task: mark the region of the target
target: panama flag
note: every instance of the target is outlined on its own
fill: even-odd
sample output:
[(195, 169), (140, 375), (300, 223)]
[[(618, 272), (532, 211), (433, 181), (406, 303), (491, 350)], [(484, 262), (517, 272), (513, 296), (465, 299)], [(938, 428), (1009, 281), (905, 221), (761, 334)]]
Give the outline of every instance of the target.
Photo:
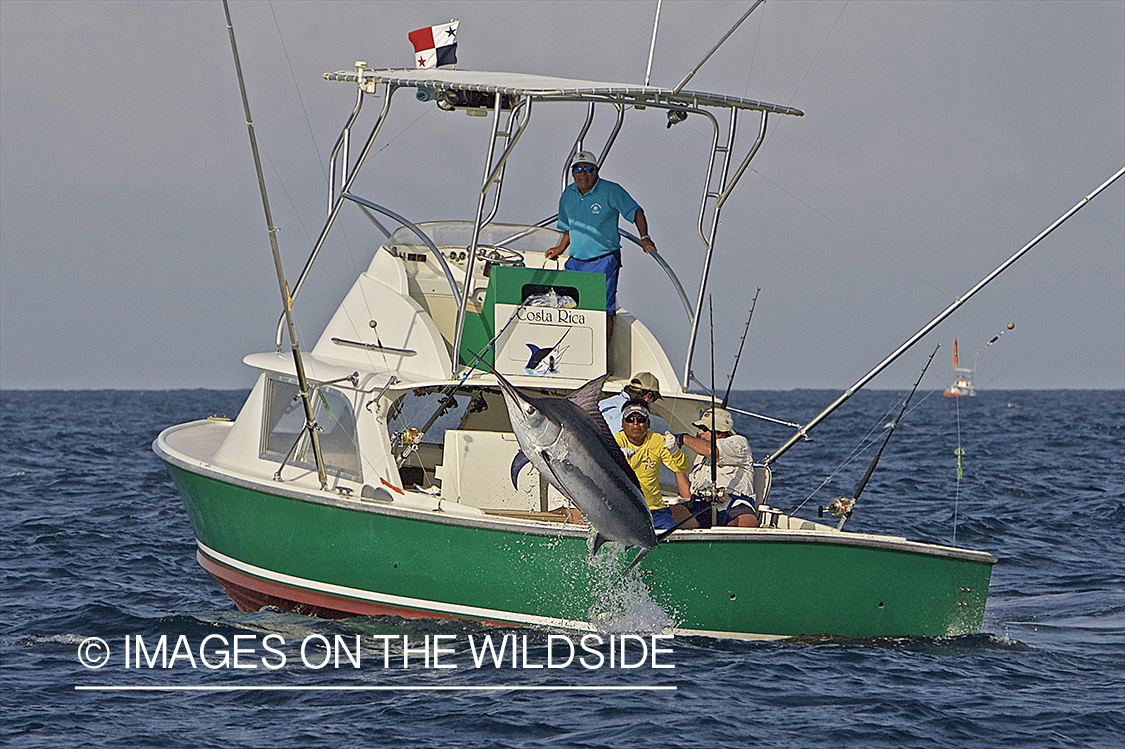
[(433, 68), (446, 65), (452, 65), (456, 63), (456, 37), (458, 25), (458, 20), (454, 19), (446, 24), (419, 29), (409, 33), (408, 37), (415, 49), (415, 61), (417, 68)]

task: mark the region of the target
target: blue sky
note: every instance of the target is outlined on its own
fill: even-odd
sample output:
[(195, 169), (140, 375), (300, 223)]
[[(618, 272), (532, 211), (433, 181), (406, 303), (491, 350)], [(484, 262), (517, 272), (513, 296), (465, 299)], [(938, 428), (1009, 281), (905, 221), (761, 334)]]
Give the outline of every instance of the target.
[[(688, 86), (799, 107), (804, 118), (773, 117), (767, 141), (724, 212), (713, 275), (719, 369), (728, 370), (754, 289), (763, 288), (735, 387), (843, 389), (1125, 163), (1125, 2), (785, 2), (770, 0), (750, 18)], [(242, 388), (254, 381), (243, 355), (272, 349), (279, 300), (220, 2), (27, 2), (4, 0), (0, 10), (0, 388)], [(232, 12), (287, 273), (295, 278), (322, 223), (326, 199), (325, 159), (356, 97), (351, 86), (323, 81), (322, 74), (366, 59), (374, 68), (409, 66), (411, 29), (460, 18), (459, 67), (639, 83), (644, 77), (656, 2), (235, 2)], [(951, 344), (956, 335), (964, 360), (1012, 321), (1017, 326), (977, 360), (978, 388), (1125, 388), (1125, 184), (1123, 179), (1090, 204), (872, 384), (876, 387), (906, 387), (938, 342), (944, 346), (924, 385), (940, 387), (952, 379)], [(411, 101), (397, 107), (357, 192), (416, 220), (472, 218), (488, 123)], [(657, 113), (633, 113), (602, 174), (625, 185), (646, 210), (653, 238), (690, 289), (697, 285), (702, 252), (695, 225), (707, 137), (691, 120), (668, 131)], [(514, 161), (499, 219), (532, 222), (555, 212), (561, 163), (585, 112), (539, 115)], [(674, 86), (747, 8), (749, 3), (665, 1), (653, 63), (653, 84)], [(302, 342), (309, 347), (378, 242), (356, 213), (330, 243), (296, 306)], [(656, 265), (638, 253), (625, 257), (620, 302), (646, 320), (680, 367), (689, 327)], [(596, 122), (593, 143), (603, 140), (609, 124)]]

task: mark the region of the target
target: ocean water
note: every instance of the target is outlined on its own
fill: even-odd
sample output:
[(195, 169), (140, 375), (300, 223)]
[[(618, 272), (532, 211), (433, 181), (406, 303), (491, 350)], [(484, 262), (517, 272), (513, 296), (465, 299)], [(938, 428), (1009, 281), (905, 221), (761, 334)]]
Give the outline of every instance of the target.
[[(630, 640), (626, 667), (609, 668), (605, 646), (601, 667), (533, 668), (558, 652), (558, 632), (492, 628), (464, 621), (411, 621), (376, 616), (326, 622), (274, 610), (242, 614), (195, 561), (191, 528), (175, 490), (149, 445), (162, 427), (213, 414), (236, 415), (245, 392), (0, 392), (0, 744), (18, 747), (839, 747), (1121, 747), (1125, 727), (1125, 391), (983, 392), (975, 398), (950, 399), (919, 391), (846, 527), (986, 550), (998, 557), (982, 633), (949, 638), (847, 640), (817, 637), (773, 644), (677, 637), (646, 661), (650, 640)], [(777, 462), (770, 504), (811, 517), (833, 497), (851, 494), (901, 403), (901, 392), (863, 392)], [(787, 420), (805, 422), (838, 394), (824, 391), (760, 392), (736, 392), (732, 405)], [(760, 458), (783, 442), (788, 430), (741, 416), (737, 422)], [(478, 666), (466, 643), (518, 642), (520, 660)], [(84, 640), (103, 639), (113, 655), (101, 669), (86, 668), (80, 658), (99, 656)], [(256, 647), (237, 668), (221, 665), (222, 644)], [(425, 637), (454, 646), (436, 668), (425, 664)], [(126, 637), (145, 642), (142, 666), (123, 664)], [(320, 666), (319, 644), (345, 645), (343, 663)], [(213, 669), (172, 648), (182, 640), (196, 660), (208, 636)], [(191, 691), (97, 691), (98, 687), (204, 687)], [(147, 666), (163, 635), (173, 664)], [(357, 635), (362, 643), (361, 668), (346, 660)], [(963, 450), (963, 479), (957, 480), (957, 446)]]

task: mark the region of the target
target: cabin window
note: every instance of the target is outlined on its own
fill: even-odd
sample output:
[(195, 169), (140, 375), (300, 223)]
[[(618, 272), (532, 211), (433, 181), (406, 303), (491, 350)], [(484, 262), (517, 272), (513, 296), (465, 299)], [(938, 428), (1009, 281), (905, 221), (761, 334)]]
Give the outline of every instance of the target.
[[(260, 457), (312, 470), (317, 470), (311, 444), (305, 429), (304, 409), (300, 399), (298, 384), (290, 380), (270, 378), (267, 383)], [(358, 458), (354, 410), (348, 399), (338, 391), (324, 386), (312, 389), (314, 420), (321, 429), (318, 436), (326, 472), (330, 475), (357, 481), (362, 481)]]

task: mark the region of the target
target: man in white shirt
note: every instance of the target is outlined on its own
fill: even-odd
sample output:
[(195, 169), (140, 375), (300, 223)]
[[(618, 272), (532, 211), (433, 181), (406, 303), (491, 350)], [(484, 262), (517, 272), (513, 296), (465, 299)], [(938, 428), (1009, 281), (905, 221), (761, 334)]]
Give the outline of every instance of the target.
[[(715, 433), (715, 444), (718, 455), (715, 471), (715, 485), (722, 490), (726, 499), (725, 510), (719, 511), (719, 524), (741, 527), (758, 527), (758, 522), (753, 483), (753, 460), (748, 441), (734, 431), (733, 416), (722, 407), (706, 410), (693, 424), (697, 429), (697, 436), (682, 435), (682, 443), (699, 456), (689, 475), (692, 498), (700, 498), (712, 493), (712, 428)], [(698, 500), (690, 504), (673, 505), (672, 512), (678, 523), (704, 507)], [(702, 524), (695, 520), (688, 520), (681, 526), (685, 528), (706, 527), (709, 520), (705, 512)]]

